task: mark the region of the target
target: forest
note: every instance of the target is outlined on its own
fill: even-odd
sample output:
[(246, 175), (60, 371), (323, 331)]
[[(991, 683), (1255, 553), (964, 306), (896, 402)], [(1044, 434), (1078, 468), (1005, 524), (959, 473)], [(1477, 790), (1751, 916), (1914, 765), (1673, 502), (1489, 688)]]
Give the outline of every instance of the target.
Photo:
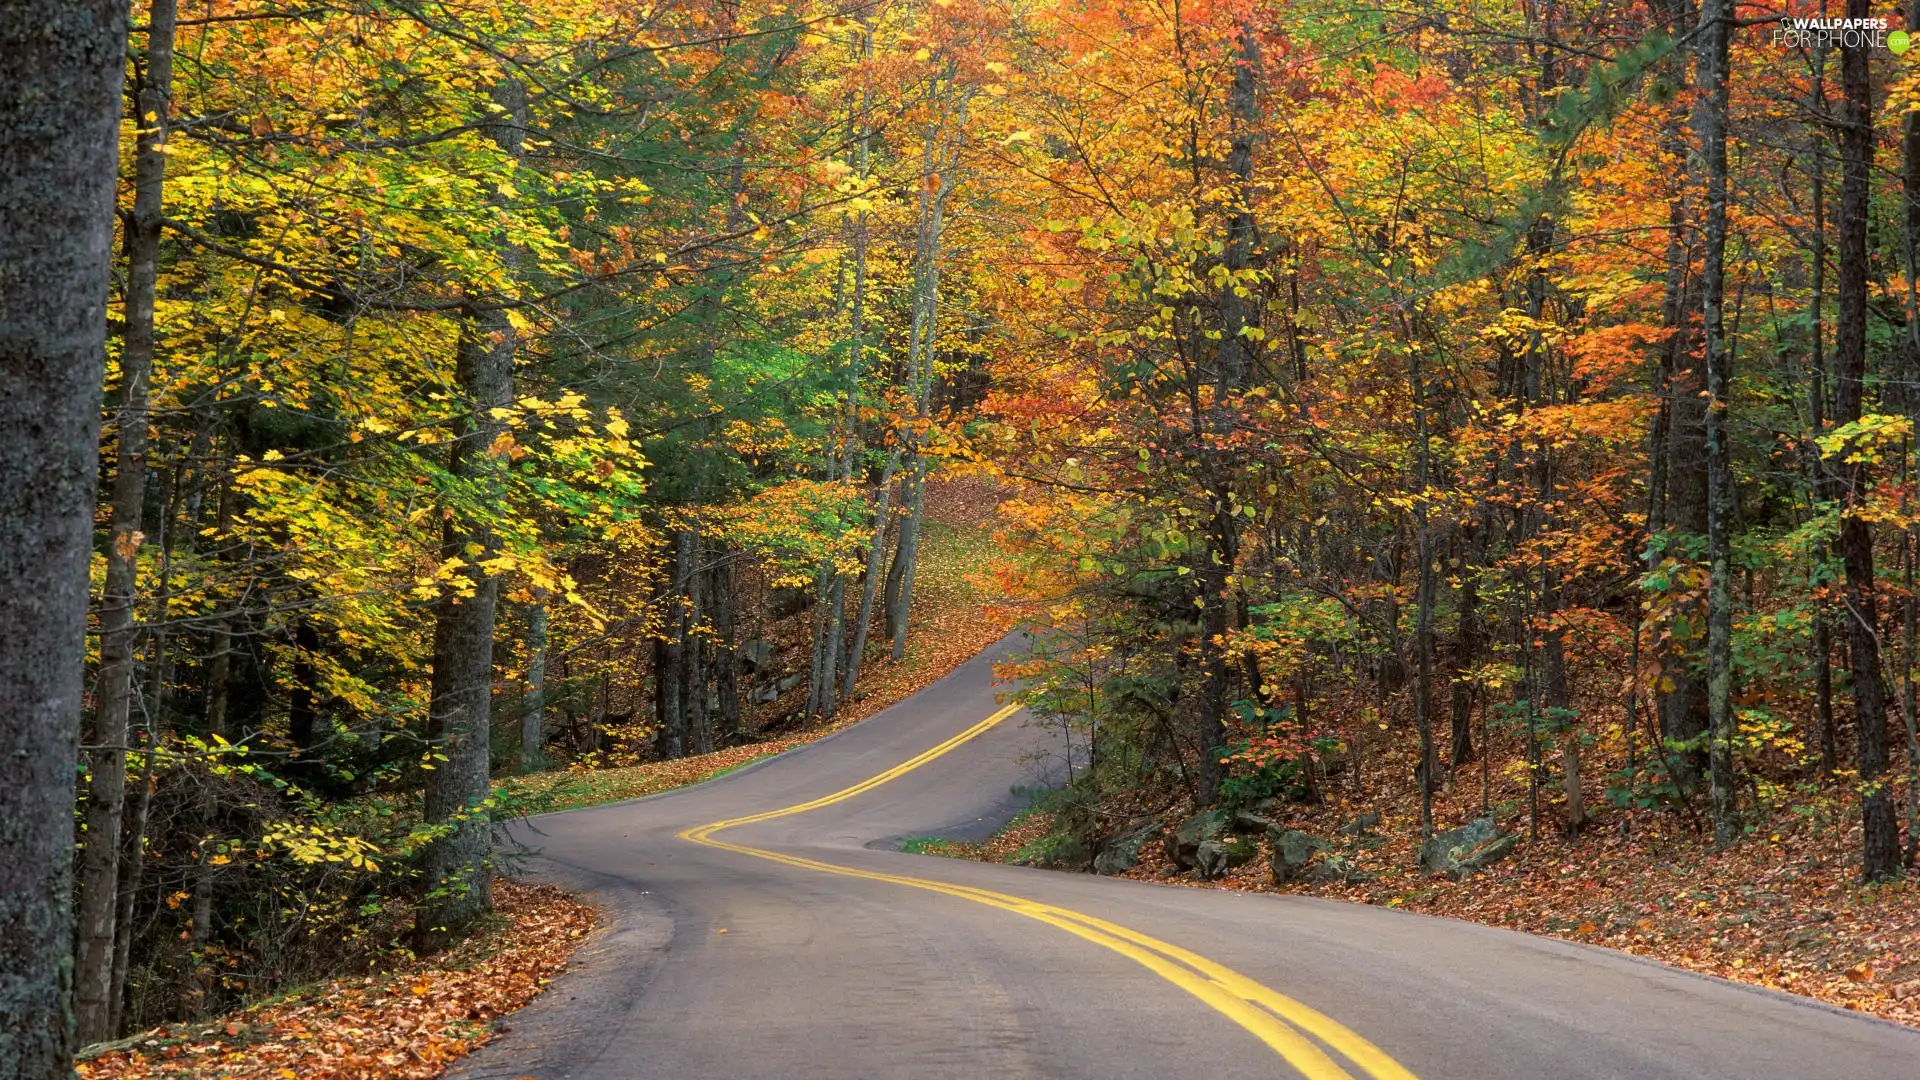
[(1920, 14), (1796, 0), (1513, 0), (1352, 4), (1307, 0), (228, 0), (30, 0), (0, 9), (0, 70), (18, 91), (0, 111), (0, 532), (0, 1077), (64, 1077), (76, 1050), (238, 1008), (303, 984), (445, 950), (486, 920), (512, 852), (495, 849), (494, 823), (555, 807), (528, 779), (693, 759), (831, 725), (913, 655), (929, 559), (942, 485), (989, 492), (963, 571), (1027, 632), (1007, 692), (1083, 747), (1084, 768), (1047, 800), (1045, 851), (1082, 864), (1147, 818), (1378, 804), (1415, 845), (1476, 816), (1556, 843), (1659, 823), (1705, 853), (1763, 844), (1781, 815), (1834, 813), (1820, 844), (1866, 889), (1920, 866), (1920, 486), (1920, 73), (1906, 51)]

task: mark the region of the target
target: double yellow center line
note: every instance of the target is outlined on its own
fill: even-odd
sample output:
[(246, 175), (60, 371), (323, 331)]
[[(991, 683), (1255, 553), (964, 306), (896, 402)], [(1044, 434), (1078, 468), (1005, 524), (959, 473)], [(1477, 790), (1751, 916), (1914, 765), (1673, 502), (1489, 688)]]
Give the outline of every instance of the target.
[(995, 907), (1044, 922), (1134, 961), (1233, 1020), (1286, 1060), (1306, 1080), (1356, 1080), (1355, 1074), (1334, 1058), (1335, 1053), (1373, 1080), (1415, 1080), (1414, 1076), (1377, 1047), (1320, 1012), (1200, 955), (1122, 926), (1072, 910), (998, 892), (935, 880), (858, 869), (713, 839), (722, 830), (799, 814), (847, 800), (907, 773), (954, 750), (1015, 714), (1019, 706), (1007, 706), (957, 735), (896, 766), (841, 791), (781, 809), (714, 822), (685, 830), (678, 837), (692, 842), (800, 868), (935, 892)]

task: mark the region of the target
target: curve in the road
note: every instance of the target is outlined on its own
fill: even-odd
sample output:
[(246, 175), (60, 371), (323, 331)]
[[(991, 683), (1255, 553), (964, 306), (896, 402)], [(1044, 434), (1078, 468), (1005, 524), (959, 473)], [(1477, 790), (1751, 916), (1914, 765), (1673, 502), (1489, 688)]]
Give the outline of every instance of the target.
[(714, 839), (722, 830), (800, 814), (847, 800), (904, 775), (964, 745), (1021, 711), (1010, 704), (969, 728), (905, 762), (827, 796), (768, 811), (717, 821), (682, 831), (678, 837), (702, 845), (815, 871), (899, 885), (963, 898), (1043, 922), (1133, 960), (1240, 1025), (1292, 1065), (1307, 1080), (1354, 1080), (1353, 1076), (1303, 1033), (1312, 1034), (1375, 1080), (1415, 1080), (1412, 1074), (1373, 1044), (1318, 1011), (1205, 957), (1111, 922), (1065, 908), (1002, 893), (923, 878), (865, 870)]
[(900, 837), (985, 838), (1065, 772), (1060, 731), (999, 708), (991, 670), (1011, 642), (897, 705), (824, 739), (706, 783), (639, 800), (541, 817), (514, 825), (541, 876), (591, 896), (605, 919), (554, 987), (502, 1025), (512, 1029), (453, 1070), (451, 1080), (1120, 1080), (1309, 1078), (1495, 1080), (1920, 1080), (1920, 1033), (1760, 988), (1711, 979), (1615, 952), (1445, 919), (1304, 897), (1199, 889), (901, 853)]

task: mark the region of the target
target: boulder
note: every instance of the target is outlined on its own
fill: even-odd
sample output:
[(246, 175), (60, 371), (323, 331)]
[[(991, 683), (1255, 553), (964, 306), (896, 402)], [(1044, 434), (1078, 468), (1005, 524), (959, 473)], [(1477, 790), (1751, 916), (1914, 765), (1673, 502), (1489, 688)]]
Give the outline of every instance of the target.
[(809, 586), (779, 586), (770, 590), (768, 596), (768, 606), (774, 619), (785, 619), (811, 609), (815, 601), (815, 590)]
[(1501, 832), (1493, 818), (1481, 818), (1461, 827), (1436, 834), (1422, 846), (1419, 859), (1421, 869), (1429, 874), (1442, 874), (1460, 879), (1479, 871), (1510, 854), (1518, 842), (1518, 836)]
[(748, 694), (748, 703), (753, 704), (763, 704), (776, 700), (782, 695), (798, 687), (807, 680), (807, 672), (797, 672), (781, 678), (772, 683), (754, 687)]
[(778, 649), (772, 642), (757, 638), (744, 641), (736, 648), (736, 657), (748, 673), (757, 673), (770, 668)]
[(1194, 869), (1203, 878), (1211, 879), (1223, 876), (1231, 869), (1244, 865), (1252, 860), (1257, 853), (1257, 844), (1250, 838), (1227, 833), (1201, 841), (1196, 847)]
[(1096, 873), (1107, 875), (1123, 874), (1137, 864), (1141, 852), (1149, 842), (1160, 836), (1164, 829), (1156, 819), (1147, 819), (1142, 823), (1131, 823), (1127, 830), (1116, 835), (1103, 846), (1094, 860), (1093, 866)]
[(1271, 834), (1271, 852), (1270, 861), (1273, 884), (1280, 885), (1302, 880), (1317, 853), (1328, 849), (1329, 845), (1323, 840), (1305, 832), (1288, 829)]
[(1377, 875), (1361, 870), (1353, 865), (1345, 856), (1331, 853), (1325, 855), (1313, 864), (1311, 873), (1314, 881), (1324, 884), (1349, 884), (1369, 882), (1375, 880)]
[(1219, 840), (1231, 828), (1232, 816), (1228, 811), (1216, 809), (1196, 813), (1181, 823), (1166, 841), (1167, 854), (1174, 863), (1184, 869), (1192, 869), (1198, 867), (1198, 853), (1200, 845), (1207, 841)]
[(1278, 827), (1272, 818), (1251, 810), (1241, 809), (1234, 812), (1232, 828), (1237, 832), (1254, 835), (1259, 835), (1273, 831)]

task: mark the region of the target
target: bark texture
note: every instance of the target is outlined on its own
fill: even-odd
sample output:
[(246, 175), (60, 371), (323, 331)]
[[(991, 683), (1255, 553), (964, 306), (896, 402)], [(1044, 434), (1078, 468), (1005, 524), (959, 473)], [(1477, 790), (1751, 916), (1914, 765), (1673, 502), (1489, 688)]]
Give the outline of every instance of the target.
[(41, 1080), (69, 1075), (73, 1032), (70, 996), (73, 969), (72, 873), (75, 765), (83, 692), (88, 585), (105, 341), (126, 7), (102, 0), (15, 0), (0, 8), (0, 219), (0, 491), (0, 713), (0, 938), (0, 1079)]

